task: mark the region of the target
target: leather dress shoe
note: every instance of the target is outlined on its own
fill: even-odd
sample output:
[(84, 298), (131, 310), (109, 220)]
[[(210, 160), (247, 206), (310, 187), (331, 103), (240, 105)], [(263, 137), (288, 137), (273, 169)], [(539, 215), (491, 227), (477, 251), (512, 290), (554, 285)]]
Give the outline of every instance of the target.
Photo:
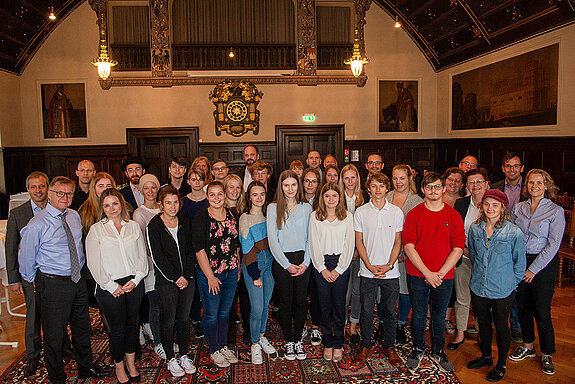
[(24, 377), (29, 377), (35, 375), (38, 367), (39, 361), (39, 357), (36, 358), (28, 359), (26, 365), (24, 369)]
[(394, 349), (395, 348), (384, 348), (383, 350), (385, 354), (388, 358), (390, 363), (394, 366), (399, 366), (403, 364), (403, 362)]
[(459, 342), (452, 342), (448, 343), (447, 348), (449, 350), (456, 350), (458, 349), (460, 345), (464, 343), (464, 339), (463, 339)]
[(364, 365), (367, 358), (371, 351), (372, 350), (364, 347), (363, 347), (361, 351), (357, 354), (354, 360), (354, 364), (356, 367), (360, 367)]
[(94, 367), (85, 372), (79, 373), (78, 374), (78, 379), (94, 378), (98, 379), (107, 377), (111, 374), (111, 370), (105, 370), (99, 367), (95, 366)]

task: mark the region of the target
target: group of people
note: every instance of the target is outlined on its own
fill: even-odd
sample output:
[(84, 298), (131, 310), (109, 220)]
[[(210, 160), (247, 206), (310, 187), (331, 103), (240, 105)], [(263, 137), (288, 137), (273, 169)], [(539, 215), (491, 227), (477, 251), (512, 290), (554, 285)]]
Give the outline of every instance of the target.
[[(390, 179), (383, 172), (383, 157), (375, 152), (366, 157), (367, 180), (362, 186), (359, 168), (349, 163), (340, 170), (335, 157), (327, 154), (323, 162), (317, 150), (309, 153), (305, 163), (296, 160), (274, 181), (272, 165), (260, 160), (256, 145), (247, 145), (244, 150), (245, 168), (232, 175), (223, 159), (196, 158), (188, 169), (186, 158), (174, 157), (168, 166), (169, 178), (163, 186), (140, 158), (128, 158), (121, 166), (130, 183), (118, 190), (111, 174), (96, 171), (91, 161), (83, 160), (77, 165), (78, 186), (66, 176), (49, 178), (42, 172), (32, 172), (25, 181), (31, 200), (11, 211), (7, 227), (6, 254), (12, 293), (25, 295), (27, 311), (25, 343), (28, 361), (24, 376), (35, 375), (42, 346), (40, 325), (43, 331), (45, 361), (51, 383), (65, 383), (62, 354), (74, 354), (80, 378), (105, 376), (107, 371), (91, 362), (89, 305), (98, 308), (108, 336), (110, 353), (118, 383), (142, 381), (136, 365), (142, 332), (153, 340), (155, 353), (167, 361), (167, 368), (175, 378), (197, 372), (188, 350), (191, 323), (196, 337), (205, 337), (213, 363), (222, 369), (239, 361), (234, 351), (228, 347), (228, 333), (233, 333), (239, 300), (245, 340), (251, 342), (251, 363), (262, 364), (265, 356), (275, 357), (280, 349), (286, 360), (307, 359), (304, 341), (309, 308), (312, 345), (323, 344), (323, 359), (336, 362), (342, 359), (347, 322), (351, 342), (362, 345), (353, 363), (363, 366), (373, 347), (375, 307), (380, 325), (375, 333), (392, 365), (404, 364), (393, 347), (407, 341), (406, 326), (410, 311), (412, 348), (405, 365), (416, 370), (425, 354), (425, 327), (431, 329), (431, 358), (447, 371), (455, 370), (445, 354), (445, 333), (452, 323), (448, 307), (455, 307), (456, 335), (446, 348), (453, 350), (463, 343), (471, 307), (478, 329), (482, 356), (466, 364), (470, 370), (493, 365), (491, 346), (494, 325), (497, 332), (498, 360), (485, 378), (493, 382), (504, 378), (511, 339), (510, 328), (519, 329), (524, 342), (508, 359), (517, 360), (535, 356), (534, 318), (539, 332), (543, 372), (553, 374), (554, 335), (550, 312), (558, 266), (557, 254), (565, 224), (564, 211), (550, 200), (558, 190), (547, 171), (531, 169), (523, 182), (521, 156), (512, 152), (503, 158), (505, 180), (490, 187), (488, 173), (469, 155), (443, 175), (428, 171), (416, 187), (414, 170), (406, 163), (394, 166)], [(281, 347), (265, 338), (271, 301), (277, 314), (285, 342)], [(66, 326), (71, 326), (71, 346)]]

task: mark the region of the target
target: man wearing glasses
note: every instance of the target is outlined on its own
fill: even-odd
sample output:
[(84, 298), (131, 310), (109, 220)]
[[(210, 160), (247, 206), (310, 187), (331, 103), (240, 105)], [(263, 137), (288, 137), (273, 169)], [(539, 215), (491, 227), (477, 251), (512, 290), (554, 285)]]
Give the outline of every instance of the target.
[(215, 181), (219, 181), (223, 183), (224, 178), (228, 175), (229, 171), (229, 170), (226, 163), (223, 159), (217, 158), (212, 164), (211, 173), (213, 178)]
[(463, 158), (459, 164), (459, 168), (465, 173), (472, 169), (476, 169), (478, 165), (478, 161), (474, 156), (470, 155), (468, 155)]
[(76, 210), (86, 201), (88, 196), (90, 184), (94, 177), (96, 173), (95, 166), (91, 161), (87, 160), (81, 160), (78, 164), (75, 173), (78, 178), (78, 185), (74, 192), (74, 197), (72, 202), (69, 208)]
[(124, 161), (121, 165), (121, 169), (125, 174), (129, 181), (129, 183), (123, 187), (119, 189), (125, 199), (132, 207), (135, 210), (144, 203), (144, 197), (138, 188), (140, 178), (146, 171), (146, 165), (140, 158), (132, 157)]
[(78, 213), (68, 208), (72, 202), (75, 186), (73, 181), (63, 176), (57, 176), (49, 183), (48, 202), (45, 209), (37, 213), (21, 231), (22, 237), (19, 256), (20, 273), (25, 281), (34, 285), (37, 303), (42, 321), (42, 329), (44, 337), (45, 363), (51, 383), (64, 384), (67, 376), (63, 368), (62, 356), (64, 336), (67, 331), (67, 325), (70, 324), (75, 357), (78, 368), (78, 379), (106, 377), (108, 373), (93, 365), (90, 340), (91, 330), (86, 283), (81, 271), (85, 263), (85, 259), (81, 242), (82, 234), (82, 227)]
[(405, 254), (409, 257), (406, 261), (407, 280), (412, 306), (412, 330), (413, 349), (406, 362), (407, 366), (413, 370), (417, 369), (424, 354), (425, 346), (425, 334), (427, 309), (430, 302), (432, 339), (431, 358), (447, 371), (452, 372), (454, 368), (445, 355), (445, 317), (448, 304), (452, 291), (455, 265), (462, 255), (465, 244), (465, 235), (463, 222), (459, 213), (442, 201), (442, 196), (445, 191), (445, 182), (437, 172), (431, 172), (422, 179), (422, 190), (425, 196), (424, 203), (413, 208), (406, 216), (402, 234)]
[[(384, 167), (384, 162), (381, 154), (373, 152), (368, 154), (366, 159), (365, 168), (369, 171), (366, 179), (373, 175), (377, 173), (381, 173)], [(364, 202), (370, 201), (370, 195), (365, 186), (360, 186), (362, 187), (362, 191)]]

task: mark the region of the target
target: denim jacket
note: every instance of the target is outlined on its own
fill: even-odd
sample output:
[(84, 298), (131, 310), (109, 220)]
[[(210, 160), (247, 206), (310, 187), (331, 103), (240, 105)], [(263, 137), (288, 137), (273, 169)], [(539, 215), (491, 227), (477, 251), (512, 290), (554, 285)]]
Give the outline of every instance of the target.
[(484, 221), (478, 224), (472, 224), (469, 230), (468, 243), (472, 265), (470, 288), (477, 296), (493, 299), (502, 299), (510, 295), (517, 287), (524, 275), (526, 268), (526, 261), (524, 237), (522, 232), (517, 226), (506, 220), (500, 228), (496, 227), (488, 242)]

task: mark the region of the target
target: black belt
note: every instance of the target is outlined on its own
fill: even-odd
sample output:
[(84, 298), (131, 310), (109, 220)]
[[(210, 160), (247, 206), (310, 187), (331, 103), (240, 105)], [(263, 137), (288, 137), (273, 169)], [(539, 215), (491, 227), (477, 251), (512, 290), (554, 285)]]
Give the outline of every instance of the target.
[(65, 276), (50, 274), (44, 273), (40, 271), (36, 272), (41, 276), (52, 279), (65, 280), (71, 280), (71, 276)]

